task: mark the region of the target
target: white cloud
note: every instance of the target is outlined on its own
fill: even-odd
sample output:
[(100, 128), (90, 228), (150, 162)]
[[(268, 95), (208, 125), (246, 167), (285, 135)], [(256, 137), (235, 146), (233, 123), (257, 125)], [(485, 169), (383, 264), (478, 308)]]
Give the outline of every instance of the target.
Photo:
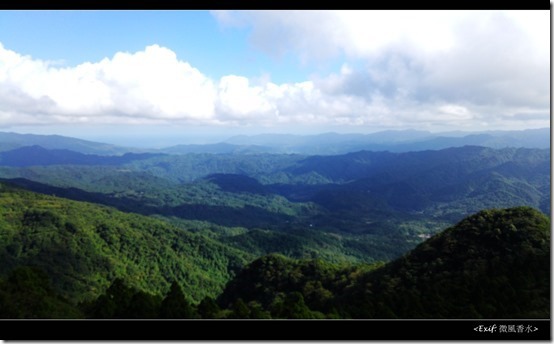
[(208, 120), (214, 115), (215, 89), (212, 81), (187, 63), (178, 60), (172, 50), (154, 45), (136, 53), (118, 53), (111, 59), (105, 59), (96, 63), (86, 63), (70, 68), (59, 68), (50, 66), (47, 62), (33, 59), (28, 56), (22, 56), (0, 45), (0, 99), (13, 99), (0, 109), (4, 115), (14, 119), (35, 116), (37, 111), (52, 115), (51, 120), (64, 122), (85, 121), (93, 122), (118, 121), (165, 120), (169, 119), (194, 120)]
[[(468, 30), (474, 29), (483, 30), (483, 39), (500, 38), (509, 39), (514, 32), (506, 32), (498, 37), (489, 37), (490, 31), (511, 27), (525, 36), (542, 55), (548, 54), (549, 31), (550, 15), (549, 11), (468, 11), (446, 10), (418, 11), (402, 10), (350, 10), (332, 11), (322, 10), (280, 11), (261, 10), (257, 11), (211, 11), (221, 25), (233, 27), (251, 27), (251, 43), (266, 52), (280, 54), (291, 52), (314, 59), (340, 53), (353, 57), (373, 57), (381, 55), (390, 50), (399, 50), (408, 51), (412, 54), (431, 54), (452, 49), (459, 45)], [(501, 20), (506, 22), (503, 26), (499, 26)]]
[(446, 105), (440, 106), (438, 109), (440, 113), (444, 114), (449, 117), (455, 119), (469, 119), (473, 118), (469, 110), (463, 106), (452, 104), (448, 104)]
[(378, 128), (413, 127), (427, 129), (454, 129), (460, 127), (471, 129), (536, 127), (549, 125), (549, 36), (542, 31), (549, 29), (549, 12), (460, 12), (303, 11), (293, 12), (269, 11), (227, 12), (213, 13), (223, 25), (252, 27), (251, 44), (268, 53), (278, 55), (294, 53), (305, 63), (323, 59), (343, 59), (341, 70), (324, 75), (315, 75), (303, 82), (275, 84), (266, 76), (250, 79), (240, 75), (227, 75), (215, 81), (180, 58), (169, 48), (152, 45), (139, 52), (117, 52), (113, 57), (64, 68), (55, 63), (21, 55), (0, 45), (0, 125), (24, 125), (66, 123), (129, 124), (186, 123), (198, 125), (287, 126), (343, 126)]
[(312, 81), (278, 84), (270, 82), (268, 78), (262, 78), (255, 83), (243, 76), (227, 75), (216, 81), (211, 80), (187, 63), (179, 60), (171, 50), (154, 45), (135, 53), (116, 53), (113, 58), (94, 63), (89, 62), (70, 68), (53, 67), (47, 62), (20, 55), (0, 46), (0, 124), (6, 125), (72, 123), (153, 123), (186, 122), (196, 124), (260, 125), (321, 124), (359, 124), (369, 120), (376, 107), (363, 98), (347, 94), (334, 94), (321, 89)]
[(231, 75), (222, 77), (218, 84), (218, 99), (216, 109), (219, 116), (228, 116), (232, 118), (241, 119), (249, 118), (253, 116), (261, 115), (265, 115), (272, 111), (275, 111), (275, 106), (269, 102), (263, 88), (259, 86), (250, 86), (250, 82), (247, 78), (240, 76)]
[[(321, 92), (323, 99), (359, 105), (351, 109), (366, 123), (378, 117), (375, 100), (380, 98), (380, 114), (389, 113), (388, 122), (395, 123), (415, 118), (454, 127), (463, 121), (466, 125), (499, 127), (506, 125), (513, 126), (513, 115), (526, 108), (525, 113), (542, 114), (542, 126), (549, 125), (550, 78), (550, 11), (244, 11), (214, 13), (222, 25), (251, 26), (251, 42), (254, 47), (274, 55), (297, 54), (302, 62), (309, 63), (324, 59), (346, 58), (341, 72), (313, 78), (314, 88)], [(445, 104), (457, 104), (468, 111), (463, 115), (445, 110)], [(342, 111), (340, 107), (335, 107), (334, 115)], [(521, 126), (526, 116), (519, 116)], [(537, 122), (526, 122), (536, 126)]]

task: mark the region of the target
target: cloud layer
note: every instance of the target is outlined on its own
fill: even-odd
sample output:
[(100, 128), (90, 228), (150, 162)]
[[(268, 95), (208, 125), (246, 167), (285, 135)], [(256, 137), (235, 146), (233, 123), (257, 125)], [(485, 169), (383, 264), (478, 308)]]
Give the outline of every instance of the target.
[(113, 57), (65, 68), (12, 51), (0, 44), (0, 125), (23, 125), (77, 123), (100, 123), (145, 124), (166, 123), (261, 126), (293, 125), (395, 127), (411, 127), (426, 129), (475, 129), (536, 127), (549, 125), (550, 78), (549, 45), (549, 13), (487, 12), (399, 12), (361, 11), (315, 12), (249, 11), (245, 12), (214, 12), (215, 16), (223, 26), (245, 26), (251, 28), (251, 46), (274, 56), (293, 54), (304, 64), (316, 63), (322, 59), (344, 59), (342, 70), (326, 75), (315, 75), (305, 82), (276, 84), (265, 78), (251, 80), (241, 75), (226, 75), (215, 81), (178, 57), (170, 48), (152, 45), (139, 52), (117, 52)]

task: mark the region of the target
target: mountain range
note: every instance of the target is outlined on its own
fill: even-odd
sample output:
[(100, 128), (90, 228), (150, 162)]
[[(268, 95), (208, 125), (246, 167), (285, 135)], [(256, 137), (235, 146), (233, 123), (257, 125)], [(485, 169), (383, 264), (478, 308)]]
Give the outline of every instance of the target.
[(475, 145), (493, 148), (518, 147), (535, 148), (550, 148), (550, 128), (517, 131), (489, 131), (477, 133), (465, 132), (455, 132), (433, 133), (424, 131), (406, 130), (377, 132), (372, 134), (346, 134), (330, 133), (308, 136), (280, 134), (266, 134), (251, 136), (238, 136), (227, 139), (224, 143), (243, 146), (260, 151), (265, 146), (268, 152), (281, 153), (331, 155), (363, 150), (379, 151), (402, 152), (461, 147), (467, 145)]
[(236, 153), (240, 154), (249, 153), (301, 154), (314, 155), (334, 155), (363, 150), (399, 152), (415, 151), (474, 145), (493, 148), (520, 147), (545, 149), (550, 147), (550, 128), (515, 131), (451, 132), (432, 133), (427, 131), (407, 130), (390, 130), (367, 134), (350, 134), (328, 133), (313, 135), (267, 134), (234, 136), (216, 143), (204, 144), (182, 144), (160, 149), (150, 149), (125, 147), (56, 135), (40, 135), (0, 132), (0, 151), (5, 151), (23, 147), (37, 145), (47, 149), (65, 149), (86, 154), (107, 155), (118, 155), (131, 152), (136, 153), (161, 153), (176, 154), (199, 153), (225, 154)]
[[(420, 131), (386, 132), (364, 135), (327, 134), (312, 136), (265, 135), (233, 138), (213, 145), (183, 145), (160, 150), (139, 150), (57, 136), (0, 134), (0, 260), (0, 315), (7, 317), (157, 317), (268, 318), (463, 318), (548, 317), (549, 257), (550, 171), (549, 129), (516, 132), (452, 133), (437, 135)], [(507, 301), (518, 296), (521, 300), (508, 305)], [(30, 311), (17, 311), (27, 304)]]

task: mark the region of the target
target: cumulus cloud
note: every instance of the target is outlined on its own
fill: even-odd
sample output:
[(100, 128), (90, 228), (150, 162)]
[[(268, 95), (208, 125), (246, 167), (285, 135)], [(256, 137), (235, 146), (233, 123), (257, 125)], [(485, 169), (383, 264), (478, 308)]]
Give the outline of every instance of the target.
[(339, 71), (313, 76), (303, 82), (275, 84), (267, 77), (252, 79), (239, 75), (227, 75), (215, 80), (179, 58), (170, 48), (152, 45), (139, 52), (117, 52), (113, 57), (69, 67), (19, 54), (0, 45), (0, 125), (71, 123), (134, 123), (138, 124), (177, 123), (260, 126), (295, 125), (389, 127), (410, 127), (430, 129), (479, 128), (521, 128), (522, 124), (535, 127), (549, 125), (549, 35), (542, 30), (549, 30), (549, 12), (466, 12), (338, 11), (254, 11), (238, 12), (218, 11), (213, 13), (222, 25), (251, 27), (251, 45), (272, 55), (295, 54), (303, 64), (323, 59), (341, 59), (345, 61)]
[[(348, 61), (339, 73), (313, 77), (314, 85), (326, 98), (343, 99), (348, 95), (365, 102), (365, 110), (377, 104), (375, 99), (397, 120), (432, 118), (446, 125), (456, 125), (456, 122), (477, 123), (492, 126), (502, 126), (502, 119), (526, 118), (522, 113), (528, 113), (536, 119), (538, 113), (543, 119), (542, 125), (549, 125), (550, 84), (549, 11), (299, 11), (225, 11), (213, 13), (223, 26), (251, 26), (251, 46), (276, 56), (288, 53), (298, 55), (303, 63), (316, 62), (321, 59), (342, 58)], [(358, 118), (376, 118), (363, 111)], [(452, 109), (466, 109), (463, 114)], [(412, 111), (410, 116), (401, 115)]]
[(170, 49), (154, 45), (134, 53), (116, 53), (111, 60), (107, 58), (95, 63), (85, 63), (75, 67), (63, 68), (51, 65), (47, 62), (20, 55), (0, 45), (0, 123), (6, 125), (73, 123), (180, 123), (232, 125), (260, 125), (265, 126), (295, 124), (359, 124), (368, 121), (373, 115), (376, 119), (382, 110), (370, 100), (348, 94), (334, 94), (322, 89), (310, 80), (304, 82), (276, 84), (262, 78), (255, 83), (243, 76), (233, 75), (224, 76), (218, 80), (212, 80), (185, 62), (179, 60)]
[(240, 76), (230, 75), (222, 77), (218, 85), (218, 95), (216, 109), (219, 116), (240, 119), (248, 118), (255, 114), (259, 116), (267, 116), (270, 112), (275, 111), (275, 104), (271, 103), (267, 96), (267, 90), (259, 86), (251, 86), (248, 78)]
[(21, 118), (32, 117), (38, 113), (51, 114), (51, 121), (57, 120), (64, 122), (84, 121), (97, 122), (119, 120), (126, 117), (132, 119), (152, 119), (156, 120), (178, 118), (184, 119), (209, 118), (213, 115), (213, 106), (215, 94), (212, 82), (189, 64), (178, 60), (171, 50), (155, 45), (147, 47), (144, 51), (133, 53), (118, 53), (111, 59), (105, 59), (96, 63), (86, 63), (70, 68), (62, 68), (51, 66), (47, 62), (20, 55), (0, 45), (0, 99), (12, 99), (0, 107), (3, 115), (16, 121)]

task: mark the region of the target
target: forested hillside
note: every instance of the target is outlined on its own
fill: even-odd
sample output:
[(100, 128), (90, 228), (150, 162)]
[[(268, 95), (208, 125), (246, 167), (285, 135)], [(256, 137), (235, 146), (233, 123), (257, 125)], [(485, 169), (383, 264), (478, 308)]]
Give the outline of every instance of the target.
[[(114, 231), (108, 240), (121, 252), (111, 251), (105, 243), (102, 230), (92, 230), (74, 219), (76, 210), (89, 212), (88, 222), (100, 215), (94, 206), (64, 201), (53, 207), (60, 200), (2, 188), (2, 205), (29, 205), (19, 217), (17, 210), (2, 214), (3, 224), (2, 238), (10, 244), (2, 248), (2, 259), (10, 259), (0, 279), (0, 315), (9, 318), (258, 318), (310, 319), (341, 318), (467, 319), (487, 318), (506, 319), (550, 318), (550, 221), (546, 216), (529, 207), (481, 211), (429, 239), (405, 255), (389, 263), (363, 264), (333, 264), (320, 259), (293, 259), (273, 253), (256, 259), (234, 274), (249, 257), (207, 239), (172, 229), (152, 220), (140, 226), (133, 221), (137, 217), (114, 213), (105, 217), (102, 223), (118, 220), (119, 227), (128, 226), (127, 230)], [(29, 229), (17, 229), (16, 222), (24, 222)], [(223, 280), (230, 280), (220, 294)], [(132, 234), (133, 244), (127, 241)], [(67, 249), (61, 249), (61, 241)]]
[[(0, 304), (4, 317), (174, 318), (369, 318), (546, 317), (548, 256), (550, 199), (550, 153), (548, 149), (512, 148), (497, 149), (472, 146), (402, 153), (361, 151), (338, 155), (267, 154), (253, 145), (248, 149), (224, 146), (228, 153), (182, 153), (195, 147), (179, 147), (180, 154), (138, 153), (106, 155), (95, 149), (108, 148), (84, 142), (61, 140), (52, 149), (36, 146), (0, 150)], [(58, 146), (81, 143), (95, 152), (85, 154)]]
[[(548, 150), (509, 148), (499, 150), (470, 146), (442, 150), (402, 153), (374, 152), (357, 152), (344, 155), (303, 157), (294, 155), (224, 154), (191, 154), (176, 156), (129, 155), (112, 159), (113, 163), (100, 165), (59, 165), (1, 168), (0, 176), (6, 179), (21, 178), (63, 189), (49, 189), (45, 186), (21, 181), (12, 181), (36, 191), (82, 200), (88, 200), (117, 207), (121, 210), (150, 215), (155, 214), (193, 220), (209, 221), (220, 225), (267, 229), (282, 229), (314, 227), (321, 230), (373, 234), (408, 225), (416, 235), (428, 234), (481, 209), (525, 205), (532, 206), (546, 213), (550, 212), (550, 158)], [(431, 230), (420, 234), (418, 223)]]
[(131, 286), (153, 293), (165, 292), (172, 282), (176, 281), (185, 288), (191, 301), (197, 301), (208, 295), (216, 296), (231, 276), (254, 257), (243, 251), (239, 251), (210, 238), (175, 227), (166, 222), (138, 215), (122, 213), (111, 208), (27, 192), (2, 185), (0, 191), (0, 257), (1, 261), (0, 274), (5, 275), (18, 266), (33, 266), (43, 271), (51, 278), (53, 289), (71, 301), (84, 301), (99, 296), (115, 278), (121, 277)]
[(220, 305), (235, 308), (241, 303), (260, 308), (274, 318), (316, 318), (329, 317), (379, 319), (385, 318), (422, 319), (491, 319), (550, 318), (550, 221), (546, 216), (531, 208), (521, 207), (500, 210), (485, 210), (467, 218), (426, 241), (404, 256), (381, 267), (361, 266), (343, 268), (318, 261), (294, 261), (281, 256), (268, 256), (255, 261), (237, 275), (228, 285), (219, 299)]

